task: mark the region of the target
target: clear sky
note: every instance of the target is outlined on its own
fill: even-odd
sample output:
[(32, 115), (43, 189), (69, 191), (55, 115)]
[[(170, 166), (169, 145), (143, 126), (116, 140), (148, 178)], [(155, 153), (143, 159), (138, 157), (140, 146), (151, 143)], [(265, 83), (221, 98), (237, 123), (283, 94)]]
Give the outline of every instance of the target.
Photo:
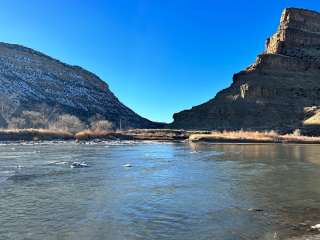
[(320, 0), (314, 0), (208, 0), (78, 0), (1, 0), (0, 9), (0, 41), (21, 44), (38, 50), (67, 63), (81, 66), (95, 73), (108, 83), (110, 88), (121, 101), (139, 114), (155, 121), (171, 122), (173, 113), (192, 107), (213, 98), (218, 91), (230, 85), (233, 73), (241, 70), (253, 62), (257, 54), (262, 52), (266, 38), (276, 31), (282, 9), (286, 7), (300, 7), (320, 11)]

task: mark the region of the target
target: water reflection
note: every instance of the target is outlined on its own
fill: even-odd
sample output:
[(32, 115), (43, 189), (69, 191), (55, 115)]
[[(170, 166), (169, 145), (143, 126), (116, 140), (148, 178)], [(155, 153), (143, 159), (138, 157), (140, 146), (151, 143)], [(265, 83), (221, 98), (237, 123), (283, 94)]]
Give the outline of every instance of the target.
[(224, 153), (222, 157), (219, 157), (220, 160), (227, 160), (264, 161), (276, 161), (283, 160), (302, 161), (306, 161), (311, 162), (315, 164), (320, 164), (320, 147), (317, 145), (306, 145), (284, 144), (209, 144), (193, 143), (189, 143), (191, 149), (195, 152), (199, 152), (211, 150), (219, 152)]
[(237, 186), (232, 189), (233, 197), (239, 199), (240, 203), (249, 203), (251, 207), (265, 210), (257, 221), (260, 229), (265, 229), (266, 235), (271, 236), (272, 231), (277, 232), (277, 237), (283, 237), (298, 234), (307, 231), (309, 225), (319, 221), (320, 207), (320, 189), (316, 186), (320, 186), (319, 170), (320, 158), (319, 160), (320, 147), (316, 145), (290, 145), (258, 144), (254, 145), (248, 144), (231, 145), (227, 144), (216, 145), (204, 144), (191, 144), (191, 148), (199, 152), (207, 152), (215, 151), (223, 153), (223, 155), (210, 157), (210, 160), (217, 161), (235, 161), (237, 168), (229, 175), (234, 177), (237, 176), (234, 180), (238, 181)]

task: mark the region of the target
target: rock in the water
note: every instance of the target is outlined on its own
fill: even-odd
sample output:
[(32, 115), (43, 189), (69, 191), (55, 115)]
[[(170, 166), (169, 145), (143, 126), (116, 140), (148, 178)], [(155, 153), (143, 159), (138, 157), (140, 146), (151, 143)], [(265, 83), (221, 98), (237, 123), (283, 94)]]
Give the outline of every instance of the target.
[(313, 230), (320, 230), (320, 224), (315, 224), (317, 225), (311, 226), (312, 231)]
[(83, 162), (73, 162), (70, 167), (73, 168), (84, 168), (89, 167), (89, 165)]
[(320, 13), (303, 9), (289, 8), (283, 11), (278, 31), (266, 41), (266, 50), (256, 58), (256, 62), (243, 71), (234, 75), (232, 86), (218, 93), (215, 98), (203, 104), (181, 112), (174, 114), (174, 121), (171, 127), (187, 129), (224, 130), (237, 130), (241, 129), (252, 130), (266, 130), (273, 129), (281, 131), (291, 131), (298, 128), (317, 126), (320, 122)]
[(248, 211), (259, 212), (265, 211), (263, 209), (257, 208), (249, 208)]
[(46, 118), (53, 120), (58, 116), (64, 114), (70, 114), (76, 116), (85, 122), (97, 114), (103, 118), (112, 122), (118, 127), (120, 120), (123, 127), (137, 127), (141, 128), (156, 127), (160, 125), (141, 117), (120, 102), (110, 90), (108, 85), (96, 75), (77, 66), (68, 65), (34, 50), (18, 45), (0, 43), (0, 127), (5, 127), (12, 118), (20, 116), (23, 111), (33, 111), (40, 112)]

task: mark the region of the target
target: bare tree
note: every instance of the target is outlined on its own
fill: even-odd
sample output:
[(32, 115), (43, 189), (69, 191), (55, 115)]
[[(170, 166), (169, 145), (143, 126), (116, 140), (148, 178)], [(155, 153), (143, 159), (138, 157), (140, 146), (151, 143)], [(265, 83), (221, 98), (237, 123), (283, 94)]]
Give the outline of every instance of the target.
[(99, 121), (95, 121), (91, 123), (91, 129), (94, 131), (112, 131), (113, 129), (113, 123), (107, 120), (101, 120)]
[(47, 120), (45, 116), (42, 113), (34, 111), (23, 111), (21, 117), (22, 118), (25, 120), (26, 128), (46, 128), (47, 126)]
[(50, 128), (58, 130), (60, 130), (72, 132), (78, 132), (84, 129), (85, 127), (85, 126), (81, 121), (80, 119), (75, 116), (69, 114), (65, 114), (60, 116), (59, 116), (57, 120), (53, 123), (50, 126)]
[(46, 128), (48, 124), (47, 125), (47, 120), (44, 116), (44, 115), (38, 112), (34, 111), (23, 111), (21, 115), (18, 117), (13, 117), (9, 120), (8, 125), (9, 128), (25, 129), (30, 128)]
[(3, 118), (8, 122), (12, 115), (17, 110), (20, 105), (20, 103), (18, 99), (17, 98), (17, 94), (12, 94), (10, 97), (4, 93), (1, 93), (0, 96), (0, 113)]
[(11, 129), (21, 129), (26, 128), (26, 123), (25, 119), (17, 117), (18, 118), (14, 117), (12, 118), (11, 118), (8, 124), (8, 128)]

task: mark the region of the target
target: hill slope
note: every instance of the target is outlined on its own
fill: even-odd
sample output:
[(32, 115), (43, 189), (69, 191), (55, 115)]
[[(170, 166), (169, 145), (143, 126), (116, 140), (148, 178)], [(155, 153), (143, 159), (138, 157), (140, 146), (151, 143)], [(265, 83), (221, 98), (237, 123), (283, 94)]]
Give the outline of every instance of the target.
[(98, 114), (101, 117), (111, 121), (117, 126), (121, 120), (123, 127), (145, 128), (158, 126), (159, 125), (139, 116), (130, 109), (120, 102), (110, 90), (107, 84), (94, 74), (76, 66), (70, 66), (34, 50), (22, 46), (3, 43), (0, 43), (0, 127), (5, 127), (11, 118), (20, 116), (23, 111), (37, 111), (41, 113), (50, 120), (54, 120), (58, 116), (65, 113), (77, 116), (84, 122), (88, 122), (90, 118)]

